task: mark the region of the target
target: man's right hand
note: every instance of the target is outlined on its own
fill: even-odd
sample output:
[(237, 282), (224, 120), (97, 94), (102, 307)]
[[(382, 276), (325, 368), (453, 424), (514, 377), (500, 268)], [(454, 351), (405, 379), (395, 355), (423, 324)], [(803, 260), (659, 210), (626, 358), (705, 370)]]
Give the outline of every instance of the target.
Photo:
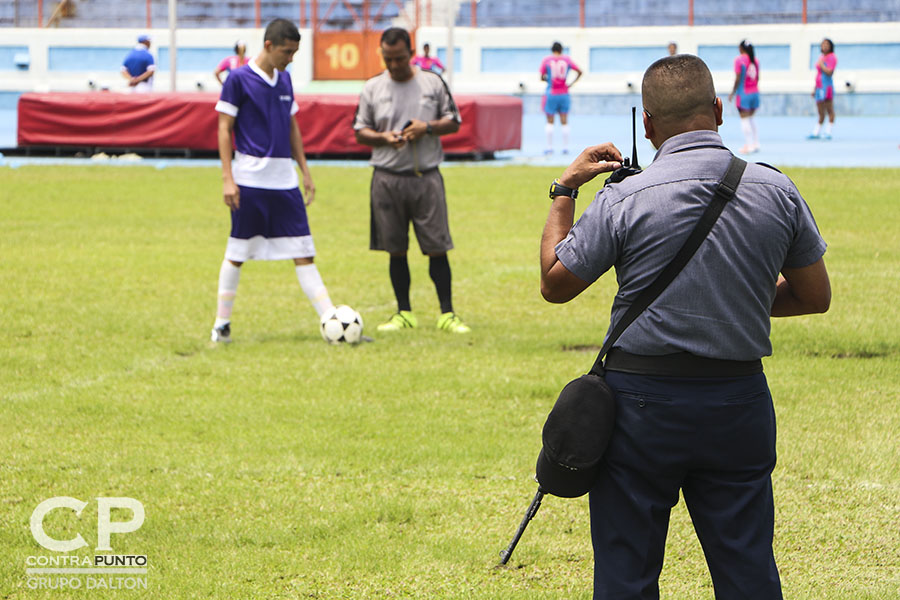
[(386, 131), (382, 133), (382, 136), (386, 142), (386, 144), (396, 149), (400, 148), (406, 143), (402, 136), (402, 132), (394, 130), (395, 131)]
[(622, 156), (619, 150), (611, 143), (605, 143), (587, 148), (567, 167), (560, 179), (560, 183), (565, 186), (576, 189), (588, 182), (601, 173), (613, 171), (621, 167)]
[(223, 202), (233, 211), (239, 210), (240, 200), (240, 194), (238, 186), (232, 181), (227, 181), (223, 183)]

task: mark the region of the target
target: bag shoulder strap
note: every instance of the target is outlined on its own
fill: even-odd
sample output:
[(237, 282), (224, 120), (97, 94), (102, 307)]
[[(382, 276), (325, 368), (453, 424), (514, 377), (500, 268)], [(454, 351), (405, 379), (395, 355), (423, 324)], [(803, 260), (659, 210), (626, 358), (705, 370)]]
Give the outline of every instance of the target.
[(713, 198), (689, 236), (674, 258), (648, 287), (644, 289), (616, 324), (602, 347), (589, 373), (602, 376), (604, 372), (602, 360), (628, 326), (655, 300), (683, 269), (705, 239), (727, 203), (734, 197), (747, 163), (733, 155), (729, 167), (718, 185)]

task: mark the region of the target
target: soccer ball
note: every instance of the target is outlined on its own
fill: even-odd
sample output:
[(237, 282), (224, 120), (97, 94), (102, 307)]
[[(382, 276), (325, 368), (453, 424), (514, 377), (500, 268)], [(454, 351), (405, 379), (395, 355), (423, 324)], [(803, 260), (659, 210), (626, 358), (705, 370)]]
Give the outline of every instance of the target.
[(331, 344), (346, 343), (355, 344), (361, 341), (363, 326), (363, 321), (359, 313), (349, 306), (345, 305), (338, 305), (327, 310), (321, 317), (321, 333), (323, 338)]

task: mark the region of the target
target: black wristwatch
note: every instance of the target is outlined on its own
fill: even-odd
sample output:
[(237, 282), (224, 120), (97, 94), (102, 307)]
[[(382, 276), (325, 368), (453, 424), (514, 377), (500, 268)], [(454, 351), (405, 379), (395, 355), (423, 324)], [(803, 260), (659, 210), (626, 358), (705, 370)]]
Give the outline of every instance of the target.
[(427, 123), (426, 130), (426, 134), (428, 135), (432, 135), (433, 133), (433, 128), (431, 124), (429, 123)]
[(558, 178), (551, 183), (549, 191), (549, 197), (552, 199), (558, 196), (567, 196), (576, 199), (579, 191), (576, 189), (570, 188), (561, 184)]

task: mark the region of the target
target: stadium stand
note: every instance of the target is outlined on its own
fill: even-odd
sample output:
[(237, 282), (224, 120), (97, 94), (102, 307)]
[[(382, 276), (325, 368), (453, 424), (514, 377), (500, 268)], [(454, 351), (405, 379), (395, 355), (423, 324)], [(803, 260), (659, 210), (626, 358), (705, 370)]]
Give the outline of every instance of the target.
[[(580, 19), (580, 3), (572, 0), (482, 0), (476, 4), (476, 22), (479, 27), (553, 27), (578, 26)], [(687, 2), (675, 3), (668, 0), (635, 0), (625, 3), (613, 0), (595, 1), (585, 2), (585, 27), (671, 26), (688, 24)], [(694, 25), (726, 25), (772, 23), (798, 23), (802, 18), (800, 2), (786, 3), (781, 0), (694, 0)], [(888, 22), (900, 20), (900, 0), (809, 0), (807, 10), (807, 23), (864, 22)], [(460, 27), (470, 25), (472, 3), (462, 1), (457, 23)]]
[[(475, 4), (477, 27), (572, 27), (580, 24), (580, 3), (575, 0), (481, 0)], [(585, 27), (675, 26), (688, 24), (688, 3), (665, 0), (633, 0), (627, 3), (616, 0), (587, 0), (585, 4)], [(728, 25), (774, 23), (799, 23), (802, 18), (800, 2), (786, 3), (781, 0), (693, 0), (694, 25)], [(145, 0), (70, 0), (72, 14), (59, 20), (58, 27), (144, 27), (147, 23), (147, 4)], [(256, 0), (180, 0), (178, 4), (178, 21), (182, 27), (216, 28), (251, 27), (256, 23)], [(900, 0), (807, 0), (807, 23), (876, 22), (900, 21)], [(363, 11), (363, 0), (303, 0), (303, 10), (306, 20), (312, 16), (314, 1), (319, 17), (330, 14), (321, 27), (329, 31), (354, 28)], [(37, 1), (29, 0), (0, 0), (0, 27), (33, 27), (38, 25)], [(276, 17), (299, 18), (301, 0), (266, 0), (260, 3), (260, 20), (264, 23)], [(387, 0), (372, 0), (372, 26), (375, 30), (387, 27), (400, 11), (398, 2)], [(154, 27), (167, 27), (167, 2), (156, 1), (151, 3), (150, 19)], [(472, 2), (461, 0), (456, 24), (468, 27), (472, 22)], [(44, 20), (49, 17), (58, 2), (44, 1)], [(422, 4), (441, 9), (447, 0), (422, 0)]]
[[(573, 26), (579, 23), (579, 3), (568, 0), (483, 0), (476, 5), (477, 26), (491, 27), (548, 26)], [(684, 3), (677, 4), (664, 0), (636, 0), (627, 4), (616, 2), (585, 2), (585, 27), (688, 25), (688, 15)], [(802, 17), (799, 2), (790, 7), (780, 0), (694, 0), (694, 25), (720, 25), (774, 23), (797, 23)], [(827, 1), (813, 1), (808, 4), (807, 20), (811, 23), (852, 22), (886, 22), (900, 20), (900, 3), (895, 0)], [(463, 2), (457, 24), (466, 25), (471, 23), (471, 3)]]
[[(147, 25), (147, 6), (145, 0), (71, 0), (71, 14), (55, 23), (57, 27), (73, 28), (104, 27), (141, 28)], [(235, 28), (254, 27), (256, 22), (256, 0), (190, 0), (178, 2), (177, 17), (180, 27), (193, 28)], [(319, 18), (327, 16), (321, 25), (321, 29), (332, 30), (358, 29), (357, 21), (363, 16), (363, 0), (318, 0), (316, 8)], [(38, 15), (36, 2), (20, 0), (0, 0), (0, 26), (37, 27)], [(266, 0), (260, 3), (260, 21), (263, 25), (274, 18), (285, 17), (300, 20), (300, 4), (299, 0)], [(374, 29), (387, 28), (399, 13), (398, 3), (389, 1), (372, 2), (370, 21)], [(151, 2), (150, 21), (154, 27), (167, 27), (168, 11), (166, 2)], [(306, 0), (304, 7), (305, 18), (310, 19), (313, 11), (312, 0)], [(56, 3), (47, 1), (44, 8), (44, 19), (49, 17)]]

